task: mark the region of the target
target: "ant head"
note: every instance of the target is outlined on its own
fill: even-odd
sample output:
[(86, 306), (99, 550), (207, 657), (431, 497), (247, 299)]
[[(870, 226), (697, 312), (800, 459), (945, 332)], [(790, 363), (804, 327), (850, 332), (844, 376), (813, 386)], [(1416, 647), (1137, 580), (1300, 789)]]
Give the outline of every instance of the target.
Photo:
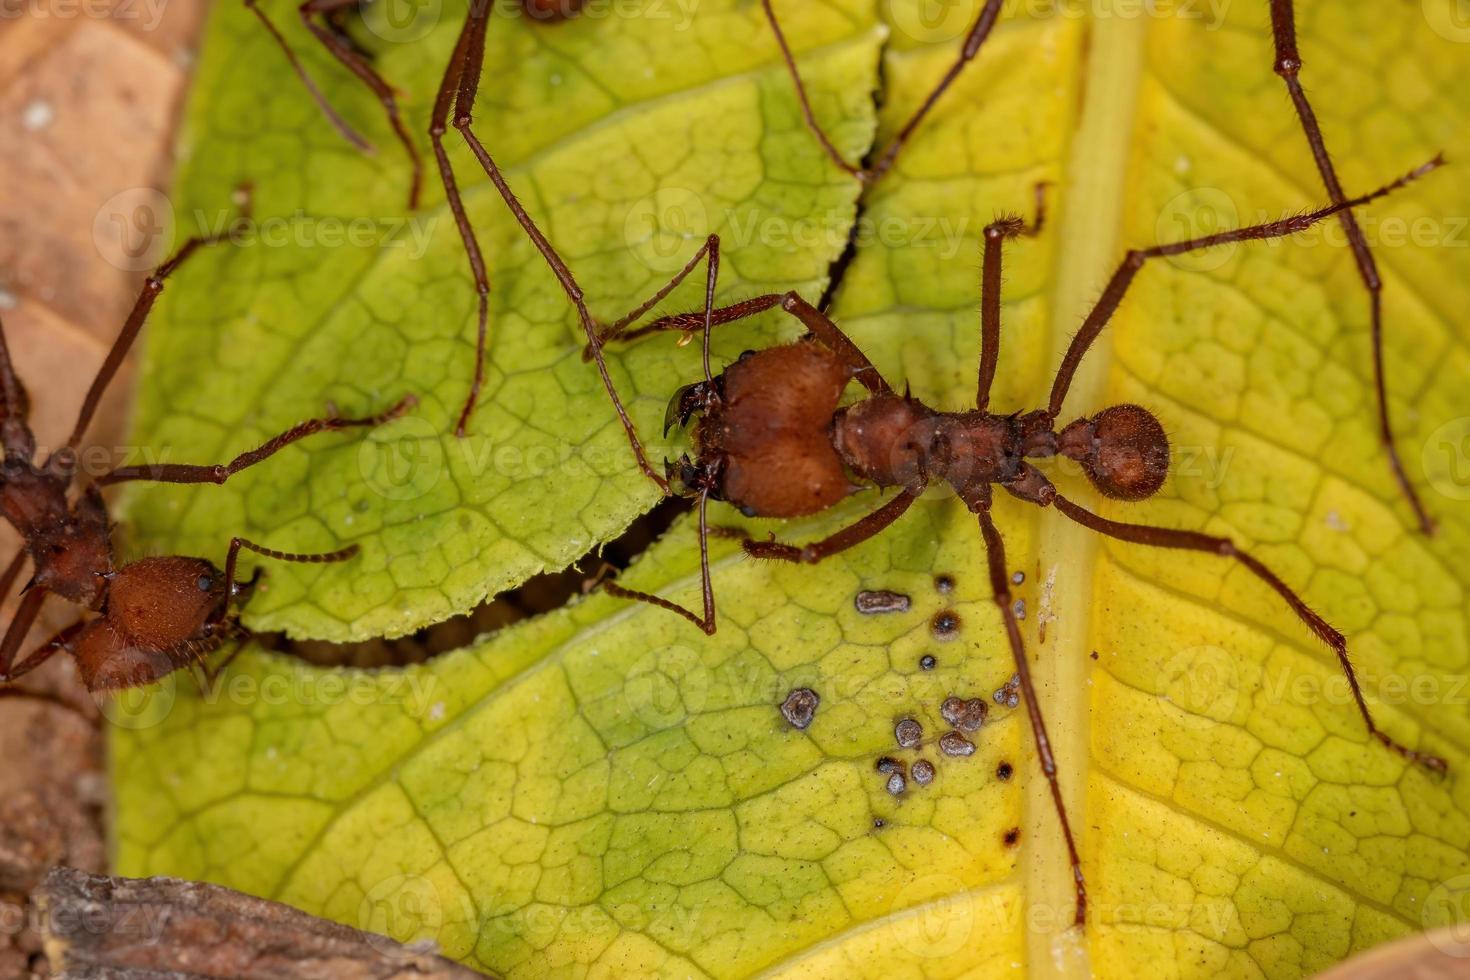
[(226, 594), (224, 573), (204, 559), (170, 556), (144, 559), (121, 568), (112, 579), (105, 615), (110, 625), (142, 647), (163, 650), (206, 636), (214, 626), (223, 620), (231, 597)]
[(1126, 404), (1109, 408), (1090, 419), (1077, 420), (1058, 434), (1058, 449), (1061, 454), (1081, 463), (1089, 478), (1099, 491), (1111, 498), (1132, 501), (1148, 498), (1161, 488), (1166, 478), (1170, 459), (1170, 446), (1162, 426), (1154, 415), (1139, 405)]

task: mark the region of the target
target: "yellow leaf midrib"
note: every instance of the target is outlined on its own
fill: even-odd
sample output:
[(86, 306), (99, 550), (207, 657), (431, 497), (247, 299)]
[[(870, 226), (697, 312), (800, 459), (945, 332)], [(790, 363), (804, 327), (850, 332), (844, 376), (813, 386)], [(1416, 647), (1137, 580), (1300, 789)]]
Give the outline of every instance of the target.
[[(1050, 340), (1054, 363), (1058, 362), (1121, 256), (1125, 177), (1134, 141), (1134, 118), (1144, 65), (1147, 18), (1114, 17), (1091, 20), (1083, 76), (1083, 101), (1059, 200), (1066, 202), (1060, 218), (1056, 267), (1052, 280)], [(1040, 647), (1035, 630), (1028, 630), (1028, 651), (1073, 828), (1086, 868), (1090, 860), (1086, 790), (1090, 742), (1088, 673), (1091, 623), (1091, 579), (1099, 548), (1098, 536), (1048, 508), (1038, 519), (1038, 586), (1049, 589), (1047, 644)], [(1074, 892), (1066, 850), (1046, 780), (1037, 771), (1027, 782), (1026, 817), (1032, 846), (1027, 863), (1029, 900), (1056, 913), (1034, 922), (1027, 931), (1029, 975), (1036, 978), (1086, 978), (1089, 974), (1085, 949), (1069, 924)], [(1098, 412), (1109, 366), (1110, 345), (1105, 333), (1077, 372), (1062, 417)]]

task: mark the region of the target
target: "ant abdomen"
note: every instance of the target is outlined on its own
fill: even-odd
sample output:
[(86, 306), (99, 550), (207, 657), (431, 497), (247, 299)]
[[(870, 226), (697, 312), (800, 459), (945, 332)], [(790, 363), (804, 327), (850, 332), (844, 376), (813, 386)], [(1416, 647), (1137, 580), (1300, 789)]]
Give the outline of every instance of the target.
[(1109, 408), (1090, 419), (1079, 420), (1067, 426), (1058, 436), (1058, 451), (1063, 455), (1080, 462), (1091, 481), (1100, 492), (1114, 499), (1136, 501), (1150, 497), (1161, 488), (1167, 476), (1170, 459), (1169, 442), (1162, 426), (1152, 413), (1137, 405), (1125, 404)]

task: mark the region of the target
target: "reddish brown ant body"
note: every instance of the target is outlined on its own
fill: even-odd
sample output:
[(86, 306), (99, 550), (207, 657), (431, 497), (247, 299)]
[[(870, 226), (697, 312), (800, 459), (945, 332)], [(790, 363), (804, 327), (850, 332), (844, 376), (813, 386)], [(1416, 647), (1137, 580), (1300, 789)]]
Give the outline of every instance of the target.
[[(0, 646), (0, 685), (15, 681), (64, 650), (75, 657), (80, 677), (90, 692), (99, 692), (150, 684), (178, 669), (199, 663), (227, 640), (245, 635), (232, 608), (247, 598), (256, 578), (242, 583), (237, 578), (238, 555), (243, 548), (282, 561), (310, 563), (340, 562), (355, 556), (357, 546), (326, 553), (299, 554), (276, 551), (238, 537), (231, 541), (223, 571), (206, 559), (178, 556), (151, 557), (118, 565), (111, 538), (112, 528), (100, 487), (139, 480), (186, 484), (219, 483), (313, 433), (377, 425), (403, 413), (414, 401), (408, 397), (382, 415), (359, 419), (331, 417), (308, 420), (222, 465), (163, 464), (115, 467), (72, 495), (77, 475), (76, 452), (100, 402), (170, 275), (206, 241), (194, 238), (148, 279), (123, 328), (88, 391), (72, 432), (63, 449), (41, 460), (28, 421), (28, 398), (14, 371), (0, 323), (0, 438), (5, 454), (0, 480), (0, 515), (24, 537), (24, 547), (0, 574), (0, 600), (9, 595), (28, 559), (35, 570)], [(99, 615), (72, 625), (19, 661), (19, 648), (51, 594)], [(0, 696), (35, 696), (15, 688), (0, 687)]]

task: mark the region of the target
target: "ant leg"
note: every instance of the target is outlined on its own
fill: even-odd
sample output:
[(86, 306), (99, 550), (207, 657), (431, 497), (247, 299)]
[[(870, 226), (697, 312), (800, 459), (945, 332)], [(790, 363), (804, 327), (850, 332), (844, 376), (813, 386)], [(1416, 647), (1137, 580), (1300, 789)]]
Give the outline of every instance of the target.
[(793, 55), (769, 0), (761, 0), (764, 10), (780, 48), (783, 60), (793, 81), (806, 122), (830, 158), (843, 170), (869, 184), (875, 183), (891, 169), (898, 155), (921, 123), (978, 52), (996, 24), (1002, 10), (1002, 0), (987, 0), (965, 39), (957, 59), (916, 112), (912, 115), (874, 166), (865, 171), (846, 162), (817, 121)]
[(481, 247), (465, 209), (453, 168), (443, 144), (450, 112), (458, 90), (460, 77), (474, 30), (485, 31), (484, 4), (471, 0), (465, 22), (441, 82), (432, 111), (429, 136), (446, 199), (465, 249), (477, 295), (476, 361), (471, 387), (456, 424), (456, 436), (462, 438), (466, 435), (468, 422), (475, 409), (484, 380), (484, 364), (487, 341), (489, 278)]
[(1357, 706), (1371, 736), (1407, 760), (1436, 772), (1447, 772), (1447, 763), (1439, 757), (1409, 749), (1380, 730), (1370, 712), (1348, 653), (1346, 638), (1306, 604), (1304, 600), (1263, 563), (1235, 545), (1230, 539), (1194, 532), (1112, 521), (1086, 510), (1058, 494), (1053, 502), (1064, 515), (1083, 526), (1115, 539), (1157, 547), (1204, 552), (1236, 560), (1284, 599), (1296, 615), (1313, 633), (1333, 650), (1345, 674)]
[(977, 408), (981, 411), (987, 410), (994, 379), (997, 370), (1000, 345), (1000, 310), (1001, 276), (1003, 244), (1006, 239), (1018, 237), (1034, 237), (1040, 233), (1045, 221), (1045, 189), (1048, 185), (1044, 182), (1035, 185), (1036, 209), (1034, 222), (1028, 227), (1021, 218), (1014, 216), (1001, 217), (986, 227), (982, 279), (981, 325), (981, 346), (977, 401)]
[(364, 153), (374, 152), (372, 144), (345, 121), (336, 111), (306, 70), (280, 31), (258, 4), (259, 0), (244, 0), (245, 7), (254, 13), (285, 56), (292, 69), (330, 124), (347, 140)]
[(1076, 896), (1075, 926), (1083, 926), (1086, 920), (1087, 892), (1078, 849), (1076, 845), (1057, 776), (1057, 768), (1032, 679), (1023, 641), (1013, 607), (1003, 540), (985, 507), (976, 511), (986, 548), (989, 572), (994, 598), (1003, 618), (1019, 682), (1044, 775), (1047, 779), (1068, 852)]
[[(331, 15), (347, 8), (360, 6), (363, 0), (303, 0), (298, 9), (303, 24), (334, 57), (365, 84), (380, 101), (392, 129), (408, 156), (411, 168), (411, 178), (408, 204), (409, 210), (417, 210), (422, 182), (422, 159), (401, 117), (394, 89), (330, 21)], [(320, 24), (313, 17), (321, 17)]]
[[(1361, 280), (1370, 297), (1371, 337), (1379, 435), (1388, 457), (1393, 476), (1414, 512), (1424, 534), (1434, 534), (1434, 523), (1408, 477), (1394, 440), (1388, 405), (1383, 349), (1382, 282), (1376, 261), (1354, 213), (1350, 209), (1339, 212), (1339, 219), (1348, 240)], [(1319, 122), (1298, 78), (1302, 63), (1297, 46), (1293, 0), (1270, 0), (1275, 56), (1274, 70), (1284, 82), (1309, 145), (1323, 184), (1332, 202), (1339, 205), (1345, 201), (1345, 194), (1329, 154)]]
[(708, 541), (710, 534), (707, 516), (708, 492), (703, 492), (699, 495), (698, 514), (698, 530), (700, 541), (700, 556), (703, 609), (703, 617), (683, 606), (653, 594), (627, 589), (612, 582), (603, 583), (601, 587), (609, 594), (619, 598), (646, 603), (675, 613), (690, 621), (708, 635), (714, 635), (716, 631), (716, 609), (710, 569)]
[(1275, 221), (1139, 250), (1130, 250), (1112, 277), (1067, 350), (1054, 381), (1047, 414), (1053, 419), (1058, 416), (1072, 379), (1085, 354), (1119, 307), (1132, 281), (1148, 259), (1184, 254), (1226, 244), (1282, 238), (1304, 230), (1332, 216), (1368, 203), (1393, 192), (1443, 165), (1443, 156), (1436, 157), (1402, 177), (1370, 193), (1310, 212)]
[(855, 379), (875, 394), (892, 394), (892, 388), (873, 364), (857, 346), (830, 318), (793, 291), (785, 294), (781, 301), (782, 309), (802, 322), (814, 337), (847, 364)]
[(7, 455), (14, 454), (30, 460), (35, 452), (35, 439), (28, 426), (29, 406), (28, 394), (15, 372), (8, 348), (2, 319), (0, 319), (0, 398), (4, 398), (0, 410), (0, 444)]
[(232, 538), (227, 554), (225, 570), (225, 596), (234, 597), (236, 590), (238, 556), (242, 548), (272, 559), (295, 563), (311, 564), (344, 562), (354, 557), (360, 552), (360, 547), (354, 544), (333, 552), (313, 553), (289, 553), (267, 548), (242, 537)]
[[(5, 672), (0, 672), (0, 683), (10, 682), (18, 679), (38, 668), (56, 654), (67, 649), (88, 624), (83, 621), (78, 621), (62, 630), (23, 659), (17, 665)], [(55, 699), (59, 703), (70, 704), (60, 699)]]
[(814, 564), (866, 541), (886, 529), (907, 511), (923, 492), (923, 487), (904, 489), (899, 495), (851, 525), (818, 542), (798, 547), (771, 540), (766, 541), (744, 540), (744, 549), (752, 558), (776, 560), (807, 564)]
[[(480, 78), (489, 10), (489, 3), (472, 0), (470, 10), (445, 77), (435, 111), (431, 133), (441, 134), (451, 96), (455, 107), (453, 123), (515, 218), (545, 260), (575, 308), (603, 385), (624, 429), (641, 471), (667, 495), (668, 481), (653, 469), (631, 419), (618, 394), (599, 344), (596, 323), (586, 305), (584, 294), (568, 267), (514, 194), (496, 163), (472, 129), (472, 112)], [(482, 318), (477, 352), (476, 383), (461, 415), (460, 434), (473, 408), (483, 374), (484, 348), (484, 322)], [(441, 171), (447, 181), (454, 180), (436, 143), (436, 152), (443, 160)], [(459, 221), (463, 212), (461, 207), (455, 214)], [(454, 92), (454, 81), (457, 76), (458, 86)]]
[(48, 594), (43, 588), (35, 588), (25, 593), (8, 628), (0, 642), (0, 681), (10, 680), (33, 668), (23, 663), (18, 671), (13, 672), (16, 656), (22, 643), (35, 621)]
[[(702, 329), (705, 318), (703, 313), (692, 312), (665, 316), (636, 329), (621, 329), (614, 333), (611, 329), (603, 335), (603, 344), (610, 342), (631, 342), (652, 334), (662, 332), (678, 332), (686, 336), (681, 345), (696, 332)], [(740, 321), (780, 305), (784, 297), (780, 294), (766, 294), (711, 310), (711, 326)], [(584, 352), (584, 359), (591, 359), (590, 349)], [(624, 318), (624, 321), (632, 322), (630, 318)]]
[(85, 396), (72, 432), (65, 446), (66, 450), (75, 450), (79, 445), (94, 416), (104, 392), (115, 377), (164, 287), (165, 281), (201, 247), (215, 243), (216, 239), (195, 236), (187, 240), (164, 264), (160, 266), (146, 279), (139, 296)]
[(255, 449), (242, 453), (226, 464), (206, 465), (184, 464), (148, 464), (118, 467), (97, 478), (95, 485), (102, 486), (136, 480), (182, 484), (210, 483), (222, 486), (234, 474), (262, 462), (287, 446), (313, 434), (357, 427), (376, 427), (401, 416), (417, 402), (413, 396), (406, 396), (390, 409), (380, 414), (363, 418), (326, 417), (307, 420), (278, 435)]

